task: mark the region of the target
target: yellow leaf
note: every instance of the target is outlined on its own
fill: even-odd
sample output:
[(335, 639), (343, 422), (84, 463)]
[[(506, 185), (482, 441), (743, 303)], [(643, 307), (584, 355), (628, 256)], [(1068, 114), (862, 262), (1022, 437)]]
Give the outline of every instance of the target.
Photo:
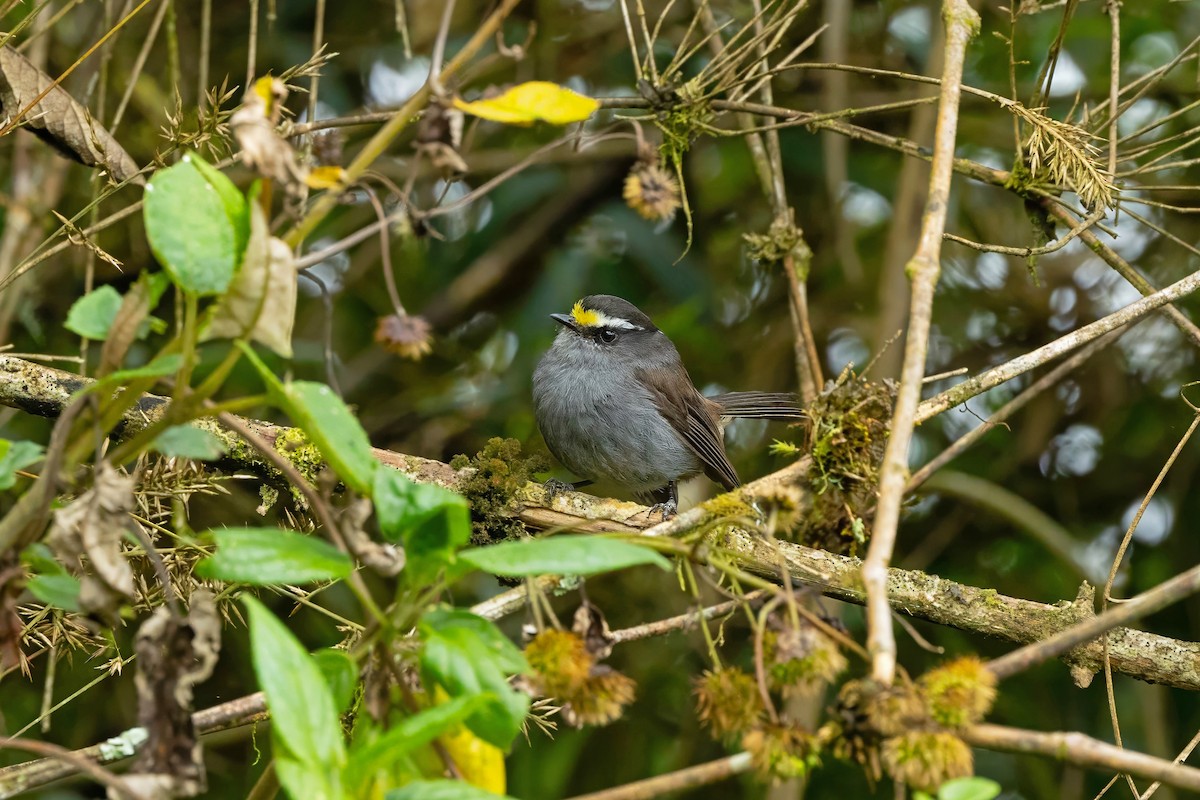
[(599, 101), (550, 82), (534, 81), (514, 86), (499, 96), (469, 103), (456, 97), (454, 104), (459, 110), (484, 119), (513, 125), (529, 125), (536, 121), (544, 121), (552, 124), (561, 125), (585, 120), (599, 108)]
[(309, 188), (316, 189), (328, 189), (340, 185), (345, 172), (344, 169), (338, 166), (323, 166), (313, 169), (305, 178), (305, 182)]
[(464, 726), (460, 726), (438, 738), (465, 781), (493, 793), (503, 795), (506, 790), (506, 771), (503, 753), (500, 749), (477, 737)]

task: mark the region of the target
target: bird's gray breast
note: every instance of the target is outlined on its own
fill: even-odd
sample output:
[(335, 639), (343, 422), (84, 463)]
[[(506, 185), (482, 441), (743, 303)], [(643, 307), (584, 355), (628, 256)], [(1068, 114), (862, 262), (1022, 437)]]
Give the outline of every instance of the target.
[(645, 492), (665, 486), (670, 481), (693, 475), (703, 469), (700, 460), (658, 411), (648, 390), (636, 379), (633, 368), (600, 345), (560, 331), (559, 339), (538, 365), (533, 377), (533, 395), (536, 421), (553, 455), (580, 478), (608, 478), (634, 491)]

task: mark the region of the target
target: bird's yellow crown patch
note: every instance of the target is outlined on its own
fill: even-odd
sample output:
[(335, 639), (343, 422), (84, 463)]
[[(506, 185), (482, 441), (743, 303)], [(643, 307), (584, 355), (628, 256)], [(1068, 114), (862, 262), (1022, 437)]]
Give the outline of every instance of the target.
[(601, 314), (597, 311), (585, 308), (581, 301), (577, 301), (573, 306), (571, 314), (576, 324), (582, 327), (589, 327), (598, 326), (601, 321)]

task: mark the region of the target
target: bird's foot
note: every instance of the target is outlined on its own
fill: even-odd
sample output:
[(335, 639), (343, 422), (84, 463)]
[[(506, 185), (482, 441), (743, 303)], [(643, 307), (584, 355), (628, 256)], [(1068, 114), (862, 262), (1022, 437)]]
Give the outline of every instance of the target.
[(645, 513), (649, 517), (653, 517), (656, 513), (661, 514), (662, 521), (665, 521), (676, 516), (678, 512), (678, 503), (674, 498), (670, 498), (664, 501), (656, 503), (649, 507)]
[(567, 492), (574, 491), (575, 485), (558, 479), (550, 478), (543, 484), (545, 492), (545, 501), (547, 505), (551, 504), (557, 495)]

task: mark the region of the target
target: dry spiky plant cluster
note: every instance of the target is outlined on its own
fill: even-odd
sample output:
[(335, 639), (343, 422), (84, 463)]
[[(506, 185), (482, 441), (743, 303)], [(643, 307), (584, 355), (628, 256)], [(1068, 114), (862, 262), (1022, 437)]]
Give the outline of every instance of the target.
[[(0, 360), (0, 639), (0, 797), (79, 773), (117, 797), (531, 797), (599, 789), (591, 798), (658, 797), (754, 772), (745, 795), (843, 797), (848, 790), (921, 798), (980, 797), (1069, 785), (1023, 766), (1034, 752), (1091, 772), (1068, 792), (1115, 781), (1142, 798), (1164, 785), (1200, 791), (1184, 719), (1195, 711), (1197, 635), (1183, 616), (1138, 640), (1181, 659), (1131, 657), (1131, 625), (1200, 591), (1171, 523), (1194, 514), (1189, 441), (1200, 420), (1186, 384), (1200, 335), (1186, 300), (1200, 285), (1187, 215), (1196, 212), (1195, 13), (1165, 2), (1159, 23), (1118, 2), (927, 6), (793, 0), (523, 3), (395, 0), (386, 30), (369, 30), (328, 4), (2, 3), (8, 34), (0, 48), (1, 157), (6, 165), (0, 263)], [(768, 476), (660, 522), (619, 501), (547, 494), (525, 387), (548, 307), (608, 288), (657, 304), (700, 386), (768, 380), (801, 396), (807, 420), (796, 429), (730, 431)], [(1102, 672), (1108, 693), (1079, 713), (1061, 699)], [(1048, 691), (1021, 673), (1055, 657), (1065, 662)], [(593, 728), (581, 759), (572, 729)], [(1013, 650), (951, 628), (1003, 637)]]

